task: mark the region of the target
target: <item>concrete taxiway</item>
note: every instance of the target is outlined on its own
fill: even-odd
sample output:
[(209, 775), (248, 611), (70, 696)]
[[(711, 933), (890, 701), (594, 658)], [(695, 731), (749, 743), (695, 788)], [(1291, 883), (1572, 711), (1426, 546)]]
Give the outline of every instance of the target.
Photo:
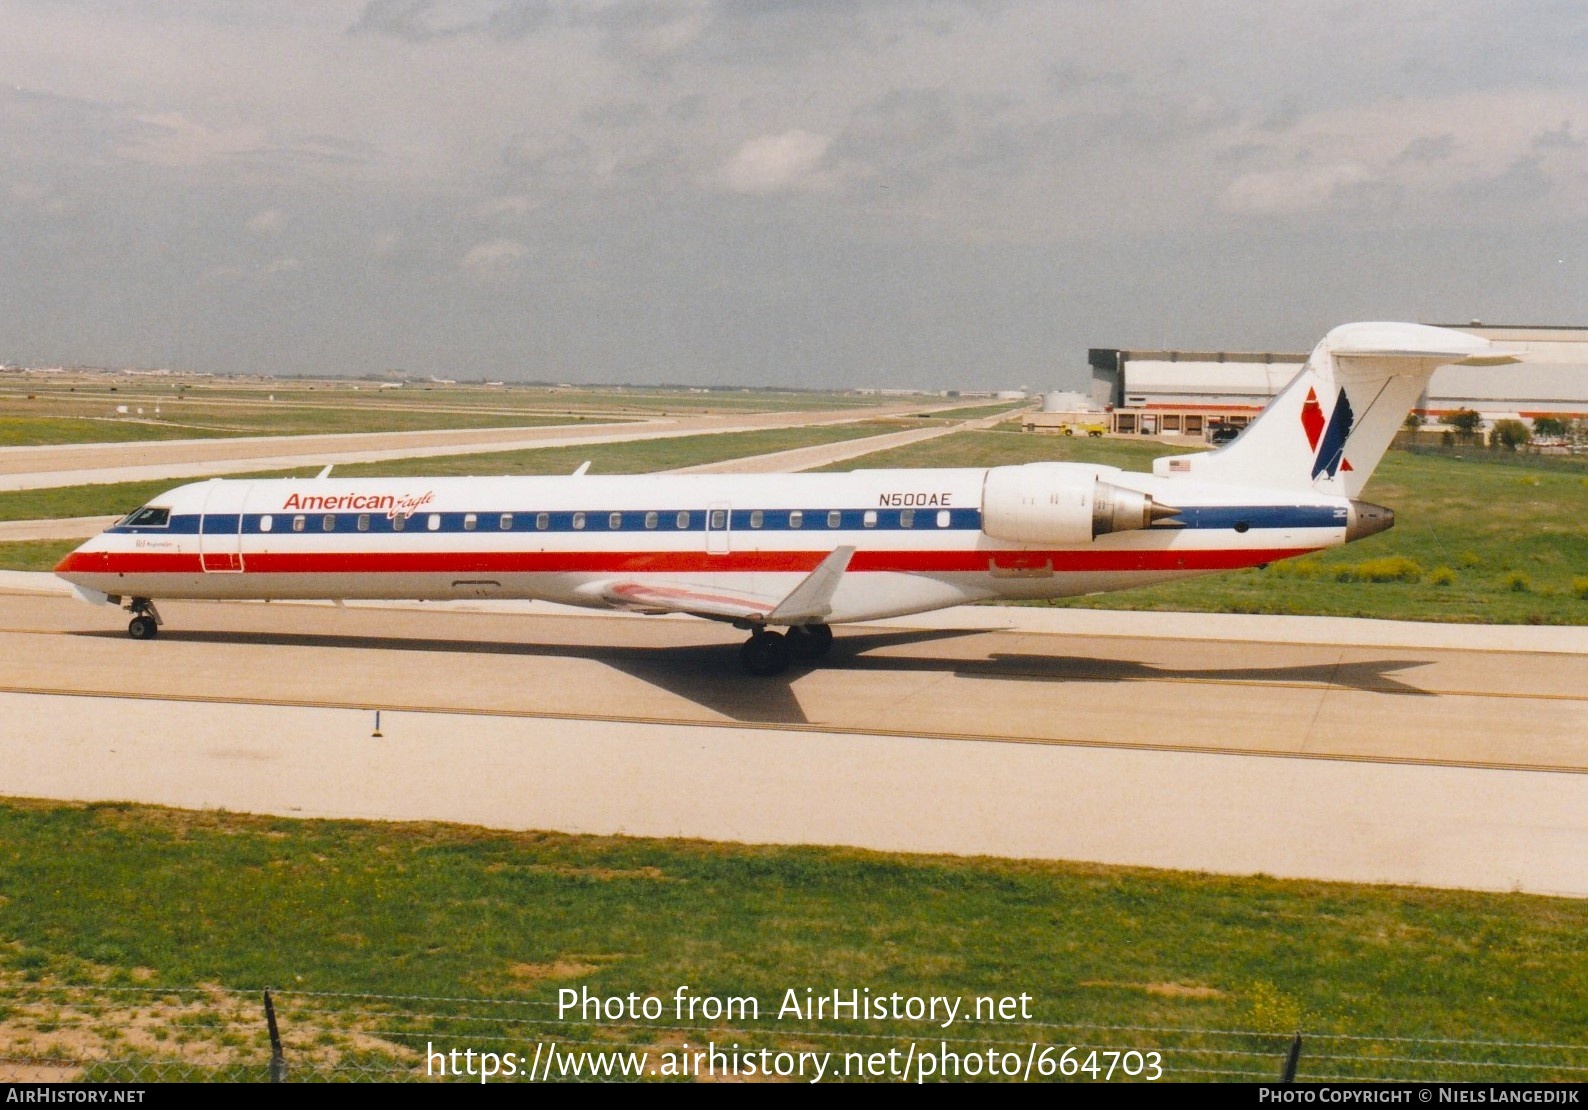
[(1221, 618), (977, 608), (841, 630), (828, 665), (755, 680), (737, 671), (738, 634), (724, 626), (673, 618), (593, 617), (519, 605), (516, 613), (446, 607), (169, 603), (157, 641), (131, 642), (121, 614), (56, 595), (0, 593), (0, 794), (90, 800), (91, 798), (310, 816), (443, 820), (504, 827), (1058, 858), (1239, 873), (1588, 895), (1588, 635), (1349, 642), (1353, 621), (1279, 626), (1252, 643)]

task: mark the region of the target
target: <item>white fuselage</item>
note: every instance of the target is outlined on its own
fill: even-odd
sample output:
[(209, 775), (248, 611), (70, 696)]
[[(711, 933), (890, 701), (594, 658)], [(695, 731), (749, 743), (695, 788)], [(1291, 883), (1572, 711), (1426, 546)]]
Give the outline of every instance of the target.
[(162, 524), (119, 523), (67, 556), (56, 573), (78, 586), (117, 598), (392, 599), (528, 598), (591, 606), (609, 606), (615, 584), (780, 598), (841, 546), (855, 550), (831, 599), (831, 622), (856, 621), (917, 612), (970, 601), (1061, 597), (1128, 588), (1212, 571), (1262, 564), (1345, 542), (1350, 511), (1346, 498), (1304, 492), (1213, 485), (1076, 463), (997, 469), (1037, 488), (1051, 478), (1138, 491), (1178, 510), (1172, 521), (1063, 542), (995, 538), (984, 515), (988, 468), (855, 471), (841, 474), (217, 480), (181, 486), (149, 503), (165, 513)]

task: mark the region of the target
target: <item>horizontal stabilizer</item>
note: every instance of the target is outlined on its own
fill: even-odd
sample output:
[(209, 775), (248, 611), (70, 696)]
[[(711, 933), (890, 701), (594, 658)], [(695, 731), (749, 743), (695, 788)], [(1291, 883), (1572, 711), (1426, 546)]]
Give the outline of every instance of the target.
[(1232, 485), (1288, 489), (1356, 499), (1436, 369), (1443, 365), (1494, 366), (1521, 361), (1514, 353), (1495, 347), (1481, 336), (1446, 328), (1395, 322), (1363, 322), (1335, 327), (1315, 348), (1302, 370), (1235, 441), (1207, 454), (1155, 459), (1154, 474)]

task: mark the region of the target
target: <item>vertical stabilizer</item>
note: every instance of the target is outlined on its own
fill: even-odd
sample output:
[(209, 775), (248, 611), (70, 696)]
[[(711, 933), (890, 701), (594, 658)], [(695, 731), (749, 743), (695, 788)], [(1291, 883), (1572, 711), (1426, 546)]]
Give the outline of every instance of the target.
[(1224, 483), (1310, 491), (1355, 499), (1438, 366), (1451, 364), (1484, 365), (1518, 361), (1513, 356), (1495, 350), (1487, 340), (1458, 331), (1408, 323), (1352, 323), (1335, 328), (1317, 345), (1300, 373), (1236, 440), (1208, 454), (1157, 459), (1153, 471), (1162, 476), (1187, 476)]

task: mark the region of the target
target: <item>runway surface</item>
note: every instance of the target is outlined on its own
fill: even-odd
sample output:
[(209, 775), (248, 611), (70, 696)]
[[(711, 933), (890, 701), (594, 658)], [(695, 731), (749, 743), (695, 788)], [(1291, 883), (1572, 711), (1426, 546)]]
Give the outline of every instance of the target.
[(0, 490), (17, 490), (166, 478), (189, 478), (265, 470), (504, 451), (854, 422), (950, 407), (930, 404), (829, 410), (635, 419), (625, 423), (590, 423), (511, 428), (214, 439), (0, 448)]
[(1151, 614), (1085, 614), (1134, 629), (1129, 635), (1056, 634), (1044, 611), (979, 608), (841, 630), (829, 665), (765, 681), (738, 673), (738, 634), (723, 626), (681, 619), (469, 612), (452, 608), (166, 603), (161, 638), (138, 644), (124, 636), (125, 615), (48, 595), (0, 594), (1, 793), (19, 796), (127, 800), (301, 815), (447, 820), (493, 826), (1083, 860), (1216, 871), (1588, 895), (1588, 662), (1579, 634), (1545, 650), (1435, 646), (1299, 642), (1288, 624), (1267, 643), (1188, 638), (1182, 614), (1154, 635)]

